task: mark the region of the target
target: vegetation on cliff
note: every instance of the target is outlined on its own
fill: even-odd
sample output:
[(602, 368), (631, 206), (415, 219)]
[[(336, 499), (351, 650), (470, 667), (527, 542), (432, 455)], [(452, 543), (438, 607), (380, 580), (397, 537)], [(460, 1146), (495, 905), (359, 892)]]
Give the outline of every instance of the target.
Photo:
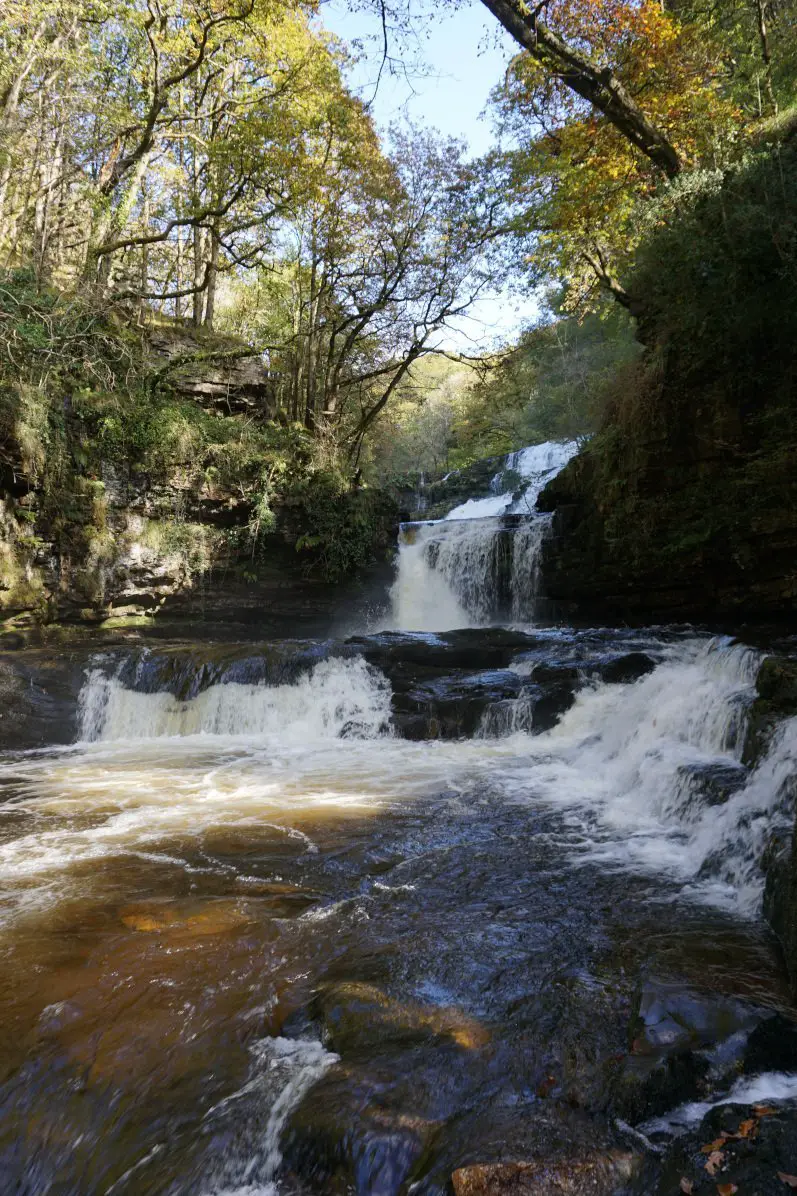
[[(233, 365), (253, 361), (251, 347), (207, 331), (188, 337), (182, 331), (171, 359), (162, 349), (178, 332), (167, 323), (155, 328), (139, 327), (80, 298), (42, 287), (28, 271), (7, 275), (0, 286), (0, 481), (3, 493), (3, 544), (0, 559), (0, 606), (11, 613), (32, 608), (43, 618), (71, 612), (101, 615), (120, 587), (130, 600), (121, 606), (152, 610), (164, 595), (152, 592), (152, 575), (163, 574), (167, 593), (221, 563), (255, 579), (259, 564), (277, 540), (294, 544), (298, 568), (334, 582), (367, 562), (391, 533), (393, 507), (378, 492), (354, 490), (332, 456), (326, 459), (303, 425), (276, 419), (266, 370), (256, 362), (241, 384)], [(211, 367), (222, 370), (224, 404), (193, 394), (189, 367), (206, 377)]]
[(562, 537), (551, 549), (548, 574), (551, 596), (567, 596), (613, 615), (734, 616), (784, 615), (793, 610), (797, 589), (794, 561), (797, 544), (797, 429), (794, 405), (797, 332), (797, 145), (790, 139), (754, 150), (729, 171), (689, 176), (660, 201), (628, 284), (646, 355), (618, 380), (598, 434), (585, 453), (554, 482), (542, 499), (548, 508), (559, 508)]
[[(794, 282), (792, 104), (796, 69), (793, 5), (734, 0), (720, 11), (697, 3), (557, 0), (532, 10), (518, 0), (484, 0), (520, 49), (492, 98), (500, 141), (479, 160), (468, 159), (462, 147), (411, 128), (380, 138), (370, 112), (347, 84), (348, 52), (321, 28), (313, 0), (67, 1), (35, 5), (12, 0), (0, 18), (0, 210), (3, 550), (6, 606), (53, 606), (61, 589), (89, 610), (105, 606), (120, 569), (158, 604), (157, 561), (184, 581), (222, 560), (254, 573), (269, 535), (292, 541), (307, 567), (332, 580), (363, 564), (385, 537), (391, 506), (368, 485), (399, 487), (409, 474), (460, 467), (541, 439), (600, 436), (561, 486), (579, 478), (570, 506), (590, 504), (599, 522), (582, 531), (617, 572), (613, 542), (622, 537), (627, 580), (718, 538), (727, 557), (735, 502), (773, 526), (766, 492), (789, 486), (793, 419), (789, 406)], [(485, 290), (506, 281), (547, 294), (540, 324), (503, 349), (453, 354), (446, 336)], [(717, 493), (725, 466), (739, 494), (729, 504)], [(382, 7), (386, 39), (403, 23), (399, 13)]]

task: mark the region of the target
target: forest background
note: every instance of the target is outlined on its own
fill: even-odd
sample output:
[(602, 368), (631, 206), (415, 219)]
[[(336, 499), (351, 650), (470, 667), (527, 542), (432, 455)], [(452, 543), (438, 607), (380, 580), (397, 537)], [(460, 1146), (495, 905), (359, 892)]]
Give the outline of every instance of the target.
[[(310, 522), (296, 543), (312, 551), (332, 529), (312, 526), (311, 512), (367, 485), (400, 487), (410, 475), (441, 472), (539, 440), (591, 436), (618, 404), (649, 389), (651, 326), (698, 341), (710, 294), (721, 294), (728, 277), (756, 267), (744, 239), (761, 237), (790, 285), (796, 271), (793, 234), (777, 232), (778, 205), (793, 197), (797, 33), (793, 0), (551, 0), (531, 8), (521, 0), (483, 0), (519, 50), (489, 100), (496, 142), (484, 155), (407, 123), (380, 137), (367, 104), (349, 85), (352, 50), (323, 29), (323, 6), (285, 0), (6, 0), (0, 19), (0, 461), (10, 502), (7, 535), (41, 548), (41, 520), (76, 547), (66, 494), (90, 502), (96, 560), (108, 549), (102, 481), (109, 464), (151, 479), (180, 472), (198, 486), (237, 491), (246, 505), (249, 541), (272, 531), (279, 504), (298, 497)], [(243, 416), (185, 401), (174, 381), (185, 365), (250, 356), (253, 349), (268, 373), (268, 398)], [(463, 352), (451, 332), (486, 293), (509, 288), (536, 296), (542, 315), (513, 342)], [(378, 70), (410, 69), (409, 36), (429, 14), (383, 0), (374, 11), (384, 38)], [(699, 264), (694, 237), (700, 214), (732, 188), (738, 221), (730, 245), (725, 212), (713, 248), (702, 226)], [(152, 329), (191, 330), (192, 348), (163, 364), (147, 351)], [(770, 185), (745, 191), (776, 163)]]

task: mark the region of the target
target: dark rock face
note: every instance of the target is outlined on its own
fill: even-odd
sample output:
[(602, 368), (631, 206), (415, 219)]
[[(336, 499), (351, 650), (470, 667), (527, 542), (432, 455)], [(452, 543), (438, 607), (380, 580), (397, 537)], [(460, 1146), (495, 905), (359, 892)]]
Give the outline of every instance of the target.
[[(797, 370), (794, 287), (783, 272), (780, 238), (793, 235), (797, 215), (794, 186), (797, 156), (793, 141), (725, 176), (720, 190), (681, 210), (678, 219), (657, 232), (639, 254), (636, 274), (630, 278), (639, 338), (645, 350), (641, 364), (618, 380), (597, 437), (541, 494), (539, 509), (555, 512), (554, 532), (543, 561), (543, 589), (548, 598), (579, 617), (648, 622), (657, 620), (728, 621), (793, 620), (797, 606), (797, 426), (794, 399)], [(753, 232), (749, 205), (768, 205), (776, 178), (791, 180), (778, 190), (777, 237), (763, 224)], [(676, 262), (676, 247), (688, 235), (691, 251)]]
[(194, 329), (164, 328), (150, 330), (147, 339), (151, 355), (162, 367), (170, 364), (169, 381), (174, 390), (208, 408), (221, 410), (227, 413), (256, 413), (268, 417), (273, 411), (273, 388), (267, 367), (259, 356), (246, 350), (246, 346), (230, 337), (229, 344), (214, 336), (212, 345), (198, 340)]
[[(572, 461), (541, 495), (539, 508), (554, 512), (552, 535), (543, 547), (541, 593), (554, 610), (575, 618), (641, 623), (656, 621), (731, 621), (793, 618), (797, 603), (797, 451), (785, 465), (782, 453), (772, 457), (767, 488), (763, 488), (759, 474), (767, 465), (760, 455), (741, 463), (729, 458), (678, 460), (679, 454), (663, 442), (635, 455), (613, 457), (611, 467), (600, 458), (597, 445)], [(605, 475), (610, 468), (618, 472), (617, 488), (608, 493)]]
[[(766, 880), (764, 899), (765, 916), (781, 942), (792, 983), (797, 987), (797, 824), (788, 831), (790, 813), (792, 823), (797, 809), (797, 776), (784, 795), (785, 817), (775, 824), (765, 858)], [(743, 758), (752, 767), (761, 759), (783, 719), (797, 716), (797, 660), (791, 657), (770, 655), (763, 660), (756, 681), (757, 696), (749, 712)]]
[(455, 507), (469, 499), (487, 497), (491, 492), (491, 484), (496, 474), (502, 470), (504, 457), (483, 458), (464, 468), (451, 471), (441, 478), (426, 482), (419, 481), (417, 490), (402, 492), (399, 496), (400, 504), (410, 516), (431, 519), (443, 517)]
[(781, 1176), (792, 1178), (797, 1174), (797, 1101), (778, 1102), (755, 1105), (725, 1104), (711, 1110), (698, 1125), (676, 1140), (666, 1153), (658, 1179), (653, 1179), (653, 1166), (649, 1167), (632, 1186), (631, 1191), (644, 1196), (672, 1196), (680, 1192), (693, 1192), (698, 1196), (721, 1192), (770, 1196), (781, 1196), (795, 1186)]
[(710, 762), (703, 764), (693, 764), (681, 767), (679, 773), (689, 792), (689, 805), (694, 808), (696, 813), (708, 806), (716, 806), (725, 804), (731, 796), (743, 787), (748, 777), (748, 771), (744, 766), (731, 763)]
[(67, 652), (58, 657), (48, 652), (0, 655), (0, 750), (27, 750), (55, 743), (74, 742), (77, 730), (77, 700), (83, 677), (84, 654)]

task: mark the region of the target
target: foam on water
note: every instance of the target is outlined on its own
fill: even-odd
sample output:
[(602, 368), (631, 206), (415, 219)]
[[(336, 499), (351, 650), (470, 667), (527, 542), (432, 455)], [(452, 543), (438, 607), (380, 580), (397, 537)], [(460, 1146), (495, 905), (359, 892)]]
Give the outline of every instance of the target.
[[(10, 894), (20, 884), (27, 899), (54, 900), (71, 868), (87, 860), (129, 853), (169, 853), (171, 843), (219, 829), (273, 826), (279, 834), (302, 835), (290, 825), (292, 815), (303, 809), (338, 812), (348, 807), (375, 812), (386, 804), (422, 801), (444, 788), (458, 793), (460, 802), (486, 789), (509, 803), (537, 804), (568, 812), (560, 847), (574, 863), (600, 861), (601, 866), (669, 876), (688, 893), (750, 914), (760, 909), (763, 879), (759, 861), (774, 826), (788, 815), (797, 767), (797, 718), (783, 722), (759, 768), (747, 777), (738, 764), (758, 660), (757, 653), (726, 641), (689, 640), (660, 646), (665, 659), (654, 671), (631, 685), (589, 684), (551, 732), (536, 737), (517, 729), (529, 723), (509, 715), (487, 727), (488, 738), (412, 744), (389, 735), (390, 687), (383, 676), (359, 660), (327, 660), (293, 686), (216, 685), (184, 704), (166, 693), (134, 693), (96, 669), (88, 676), (82, 697), (87, 741), (70, 750), (31, 754), (3, 763), (0, 773), (21, 797), (22, 833), (0, 844), (0, 864)], [(698, 802), (690, 782), (696, 767), (737, 765), (741, 787), (721, 805)]]

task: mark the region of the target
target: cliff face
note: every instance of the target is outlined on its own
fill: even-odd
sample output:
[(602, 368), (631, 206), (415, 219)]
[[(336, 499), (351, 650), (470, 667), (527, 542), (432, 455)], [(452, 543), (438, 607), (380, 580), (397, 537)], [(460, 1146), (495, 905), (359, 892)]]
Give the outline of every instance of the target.
[[(140, 330), (103, 325), (81, 346), (88, 361), (68, 360), (57, 376), (42, 383), (32, 354), (24, 379), (0, 376), (0, 417), (6, 437), (0, 457), (0, 622), (17, 625), (51, 621), (100, 623), (155, 615), (271, 623), (284, 632), (293, 624), (313, 626), (350, 600), (347, 575), (364, 569), (384, 588), (379, 568), (393, 542), (396, 512), (392, 502), (377, 492), (353, 490), (315, 470), (309, 436), (278, 421), (269, 372), (260, 358), (239, 342), (171, 326)], [(338, 554), (330, 562), (330, 542)]]
[(757, 620), (793, 617), (797, 608), (797, 173), (797, 149), (792, 145), (759, 156), (691, 198), (682, 196), (644, 251), (633, 282), (639, 335), (647, 349), (641, 365), (617, 381), (601, 430), (591, 445), (548, 486), (538, 505), (556, 513), (543, 564), (543, 593), (565, 614), (610, 620)]
[(541, 508), (555, 511), (552, 536), (545, 544), (542, 569), (542, 594), (561, 614), (601, 621), (720, 621), (730, 623), (793, 618), (797, 610), (797, 445), (749, 452), (732, 443), (723, 454), (699, 453), (707, 442), (696, 437), (691, 455), (666, 440), (650, 444), (631, 461), (602, 444), (573, 462), (542, 496)]

